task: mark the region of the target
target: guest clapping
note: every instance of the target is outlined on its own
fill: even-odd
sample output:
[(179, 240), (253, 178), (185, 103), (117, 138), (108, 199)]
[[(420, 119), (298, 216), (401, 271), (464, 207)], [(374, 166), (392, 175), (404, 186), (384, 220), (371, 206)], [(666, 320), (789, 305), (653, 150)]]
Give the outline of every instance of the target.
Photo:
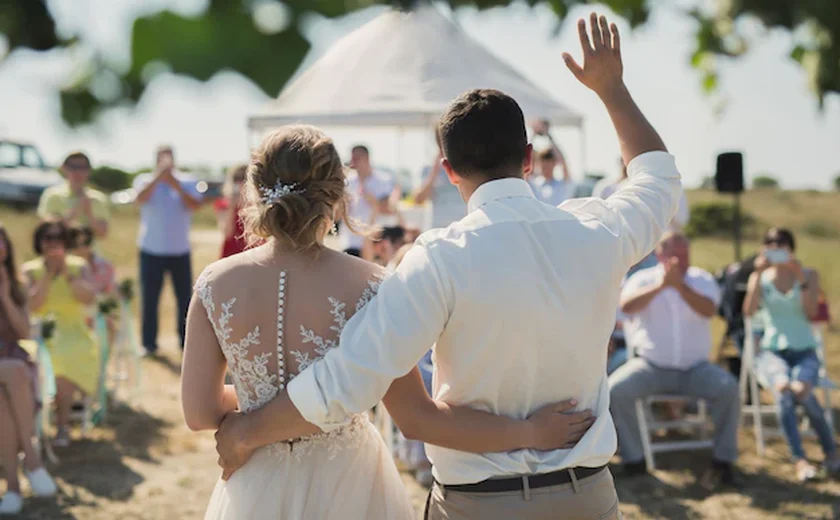
[(53, 496), (56, 491), (56, 486), (44, 466), (34, 440), (37, 391), (37, 370), (29, 354), (21, 345), (21, 341), (29, 336), (29, 322), (26, 307), (26, 291), (17, 274), (12, 245), (4, 227), (0, 224), (0, 464), (3, 468), (8, 488), (0, 503), (0, 515), (14, 515), (21, 511), (23, 502), (18, 474), (19, 464), (18, 453), (22, 450), (24, 472), (35, 496)]
[(107, 196), (103, 193), (88, 186), (91, 169), (91, 162), (87, 155), (81, 152), (73, 152), (66, 157), (60, 169), (66, 182), (46, 189), (41, 196), (37, 212), (41, 219), (58, 218), (63, 220), (67, 223), (75, 222), (91, 228), (98, 237), (104, 237), (108, 232), (109, 205)]
[(655, 251), (660, 265), (635, 273), (627, 281), (621, 291), (621, 310), (628, 316), (624, 328), (627, 345), (639, 356), (631, 359), (609, 376), (610, 406), (619, 439), (619, 449), (627, 474), (637, 474), (646, 472), (639, 426), (635, 403), (637, 399), (659, 394), (688, 395), (708, 401), (715, 428), (715, 435), (709, 484), (737, 484), (732, 467), (737, 455), (737, 432), (740, 415), (737, 381), (728, 372), (710, 362), (711, 339), (710, 320), (715, 314), (720, 298), (717, 283), (712, 274), (690, 265), (688, 239), (680, 234), (668, 231)]
[(23, 265), (23, 270), (29, 290), (30, 309), (38, 316), (52, 315), (56, 323), (54, 337), (46, 344), (51, 356), (56, 380), (57, 393), (56, 398), (57, 409), (56, 420), (58, 430), (55, 441), (56, 446), (65, 446), (70, 443), (68, 425), (75, 398), (78, 394), (90, 395), (95, 392), (99, 374), (99, 354), (93, 333), (87, 324), (88, 308), (95, 300), (95, 294), (88, 269), (84, 259), (66, 253), (71, 238), (69, 229), (61, 220), (41, 222), (34, 232), (34, 251), (39, 257)]

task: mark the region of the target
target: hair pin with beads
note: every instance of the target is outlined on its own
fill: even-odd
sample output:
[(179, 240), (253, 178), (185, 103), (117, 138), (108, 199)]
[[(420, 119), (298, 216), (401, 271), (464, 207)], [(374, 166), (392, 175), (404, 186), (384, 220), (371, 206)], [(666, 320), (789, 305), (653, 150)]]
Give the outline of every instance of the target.
[(261, 195), (261, 201), (267, 205), (272, 205), (277, 203), (285, 196), (293, 194), (299, 194), (304, 193), (304, 189), (299, 187), (298, 183), (288, 183), (278, 180), (272, 188), (260, 186), (259, 191)]

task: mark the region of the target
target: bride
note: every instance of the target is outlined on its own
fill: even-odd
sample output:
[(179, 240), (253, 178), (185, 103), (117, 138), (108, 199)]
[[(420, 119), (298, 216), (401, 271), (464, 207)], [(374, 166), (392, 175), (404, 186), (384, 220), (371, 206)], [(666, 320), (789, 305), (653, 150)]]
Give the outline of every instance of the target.
[[(385, 272), (373, 264), (326, 248), (323, 239), (336, 220), (346, 220), (345, 172), (332, 141), (313, 126), (289, 126), (270, 134), (255, 152), (247, 172), (242, 214), (248, 239), (265, 244), (209, 265), (200, 276), (189, 310), (182, 380), (183, 409), (188, 426), (194, 430), (216, 430), (226, 414), (238, 410), (247, 413), (264, 405), (298, 373), (336, 346), (341, 330), (353, 314), (373, 298)], [(229, 481), (218, 481), (205, 516), (209, 519), (406, 519), (416, 517), (387, 446), (364, 413), (341, 428), (324, 434), (313, 424), (310, 436), (261, 448)], [(546, 406), (524, 422), (431, 400), (416, 369), (393, 383), (384, 402), (395, 423), (407, 436), (460, 451), (481, 452), (506, 451), (526, 448), (548, 450), (574, 445), (593, 422), (588, 411), (569, 413), (575, 403), (567, 402)], [(225, 385), (225, 371), (230, 373), (233, 385)]]

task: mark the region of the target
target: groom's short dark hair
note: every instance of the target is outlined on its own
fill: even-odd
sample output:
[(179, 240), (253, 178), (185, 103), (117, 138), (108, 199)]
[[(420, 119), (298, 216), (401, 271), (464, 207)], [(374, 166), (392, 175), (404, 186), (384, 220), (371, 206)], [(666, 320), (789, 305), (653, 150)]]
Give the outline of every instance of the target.
[(524, 117), (521, 109), (514, 99), (500, 91), (490, 89), (469, 90), (451, 102), (443, 114), (438, 125), (438, 134), (444, 155), (453, 169), (462, 177), (481, 176), (490, 179), (502, 178), (521, 173), (521, 167), (524, 160), (528, 141)]

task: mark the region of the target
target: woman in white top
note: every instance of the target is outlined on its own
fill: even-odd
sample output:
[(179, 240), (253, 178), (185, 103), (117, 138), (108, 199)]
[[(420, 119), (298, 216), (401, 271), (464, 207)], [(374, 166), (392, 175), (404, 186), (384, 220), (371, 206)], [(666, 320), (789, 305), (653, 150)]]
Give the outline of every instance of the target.
[[(265, 405), (297, 374), (337, 345), (340, 332), (350, 318), (373, 298), (385, 272), (371, 263), (325, 248), (323, 239), (335, 220), (346, 216), (346, 176), (332, 141), (314, 127), (292, 126), (271, 133), (253, 155), (244, 189), (243, 217), (247, 236), (253, 241), (266, 240), (266, 244), (211, 264), (201, 275), (189, 311), (182, 381), (183, 408), (187, 424), (193, 430), (217, 430), (226, 414), (238, 410), (247, 413)], [(326, 434), (313, 425), (308, 436), (263, 447), (229, 481), (219, 480), (205, 516), (209, 519), (279, 518), (288, 519), (407, 519), (416, 517), (387, 447), (364, 413)], [(407, 436), (459, 450), (479, 452), (507, 451), (522, 448), (551, 449), (573, 445), (592, 423), (588, 412), (562, 414), (572, 403), (546, 406), (524, 422), (431, 400), (416, 369), (393, 383), (384, 401), (394, 421)], [(233, 385), (224, 385), (225, 371), (232, 375)]]

